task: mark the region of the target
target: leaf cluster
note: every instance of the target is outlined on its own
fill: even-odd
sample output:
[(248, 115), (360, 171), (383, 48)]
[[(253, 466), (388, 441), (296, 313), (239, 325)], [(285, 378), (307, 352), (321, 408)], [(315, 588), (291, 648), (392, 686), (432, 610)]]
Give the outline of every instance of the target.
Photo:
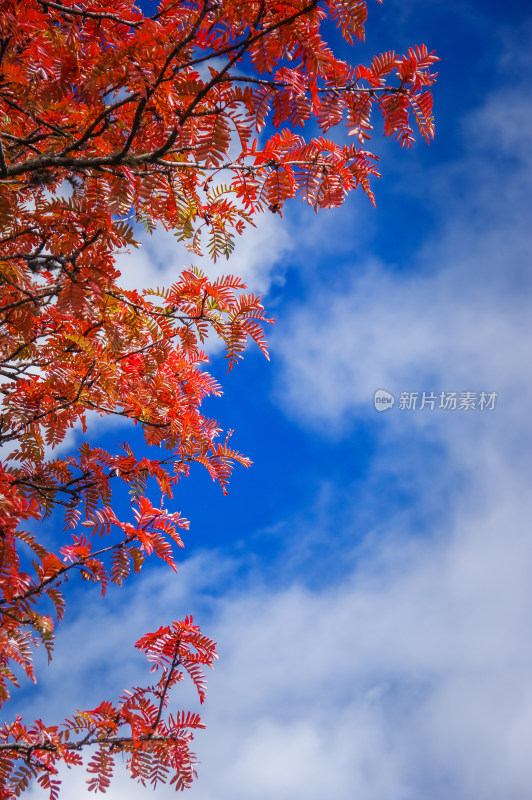
[(155, 684), (148, 687), (136, 687), (123, 693), (118, 704), (105, 701), (93, 709), (78, 711), (61, 725), (47, 726), (39, 719), (27, 727), (20, 716), (0, 729), (0, 796), (3, 800), (19, 796), (33, 778), (48, 792), (51, 799), (57, 799), (60, 784), (56, 776), (58, 763), (75, 766), (83, 764), (82, 753), (86, 748), (93, 752), (87, 766), (89, 791), (106, 791), (112, 777), (116, 756), (121, 753), (127, 755), (127, 766), (132, 777), (143, 785), (150, 784), (154, 789), (158, 783), (174, 783), (176, 790), (189, 787), (195, 776), (195, 757), (190, 748), (193, 732), (204, 727), (198, 714), (190, 712), (167, 713), (171, 691), (187, 672), (198, 690), (200, 702), (204, 701), (204, 667), (212, 667), (216, 656), (215, 643), (202, 634), (190, 617), (142, 637), (135, 645), (154, 663), (152, 670), (161, 670), (161, 676)]

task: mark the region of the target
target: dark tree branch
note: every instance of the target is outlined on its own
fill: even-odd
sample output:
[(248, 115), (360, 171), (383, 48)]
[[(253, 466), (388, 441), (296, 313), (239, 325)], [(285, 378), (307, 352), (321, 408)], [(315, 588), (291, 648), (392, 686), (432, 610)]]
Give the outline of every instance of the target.
[(128, 26), (134, 28), (138, 28), (143, 24), (143, 20), (126, 20), (106, 12), (96, 12), (64, 5), (52, 0), (37, 0), (42, 7), (46, 9), (48, 7), (52, 8), (68, 16), (75, 15), (85, 18), (100, 20), (110, 20), (122, 25)]

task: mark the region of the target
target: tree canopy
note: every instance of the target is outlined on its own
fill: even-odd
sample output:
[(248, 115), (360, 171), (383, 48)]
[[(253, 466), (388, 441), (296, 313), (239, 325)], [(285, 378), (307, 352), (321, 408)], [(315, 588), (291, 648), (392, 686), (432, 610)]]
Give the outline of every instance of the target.
[[(177, 482), (188, 475), (192, 462), (201, 463), (225, 491), (234, 464), (250, 465), (202, 408), (204, 398), (221, 393), (220, 385), (204, 370), (206, 336), (215, 334), (224, 341), (229, 369), (241, 358), (250, 338), (267, 354), (264, 324), (269, 322), (260, 300), (233, 274), (212, 281), (195, 267), (186, 268), (170, 287), (122, 289), (116, 256), (137, 244), (139, 228), (172, 230), (194, 255), (205, 249), (212, 259), (230, 256), (236, 237), (263, 212), (281, 213), (286, 201), (297, 196), (317, 210), (338, 206), (358, 186), (375, 202), (369, 179), (378, 175), (375, 157), (367, 149), (375, 110), (384, 116), (384, 134), (410, 147), (415, 126), (427, 141), (433, 136), (431, 70), (437, 58), (422, 44), (401, 55), (387, 51), (366, 64), (350, 64), (334, 53), (342, 39), (350, 45), (364, 38), (365, 0), (162, 0), (158, 5), (121, 0), (0, 0), (0, 426), (0, 699), (5, 703), (22, 670), (33, 680), (32, 651), (41, 642), (52, 653), (54, 627), (65, 611), (61, 586), (75, 575), (98, 584), (104, 594), (109, 581), (120, 585), (153, 554), (175, 569), (174, 550), (188, 521), (167, 507)], [(203, 726), (197, 714), (167, 712), (171, 688), (188, 673), (204, 701), (204, 666), (212, 666), (216, 647), (189, 618), (145, 635), (136, 644), (161, 672), (157, 684), (127, 691), (116, 704), (104, 700), (97, 708), (75, 713), (61, 725), (18, 719), (0, 729), (0, 798), (18, 795), (34, 777), (55, 798), (59, 788), (57, 766), (81, 764), (83, 751), (91, 747), (89, 790), (106, 790), (117, 752), (128, 753), (130, 774), (144, 784), (170, 780), (179, 789), (191, 785), (195, 760), (188, 747), (194, 730)], [(87, 413), (122, 416), (141, 426), (155, 457), (137, 456), (127, 441), (113, 453), (84, 441), (76, 454), (55, 456), (53, 451), (74, 425), (86, 428)], [(38, 523), (50, 514), (59, 527), (62, 511), (65, 531), (57, 535), (57, 550), (44, 546)], [(131, 495), (131, 516), (121, 520), (112, 506), (115, 487), (125, 483)], [(158, 484), (162, 501), (154, 506), (146, 491), (150, 480)]]

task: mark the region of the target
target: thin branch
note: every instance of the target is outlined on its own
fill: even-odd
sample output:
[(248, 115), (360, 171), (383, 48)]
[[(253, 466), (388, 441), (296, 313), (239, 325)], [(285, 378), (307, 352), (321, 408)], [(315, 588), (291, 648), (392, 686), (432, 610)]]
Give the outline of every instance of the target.
[[(313, 10), (318, 5), (317, 0), (313, 0), (309, 5), (299, 11), (264, 30), (258, 33), (248, 44), (253, 44), (264, 36), (283, 26), (289, 24), (299, 17), (303, 16)], [(190, 67), (228, 54), (240, 47), (240, 43), (236, 43), (204, 56), (192, 60), (178, 67), (175, 72)], [(262, 15), (264, 4), (261, 4), (261, 9), (257, 16), (258, 20)]]
[(0, 135), (0, 174), (3, 178), (7, 176), (7, 165), (5, 159), (4, 148), (3, 146), (2, 135)]
[[(39, 295), (29, 296), (25, 299), (22, 299), (0, 307), (0, 313), (4, 314), (4, 313), (8, 311), (26, 304), (30, 302), (35, 305), (39, 305), (38, 301), (39, 301), (47, 297), (51, 297), (57, 294), (59, 292), (56, 290), (49, 290), (44, 292)], [(22, 291), (20, 287), (16, 287)], [(3, 260), (8, 260), (6, 259), (0, 259)]]
[(78, 149), (94, 135), (94, 132), (99, 124), (106, 121), (106, 118), (119, 108), (138, 99), (138, 91), (107, 107), (98, 116), (81, 137), (72, 144), (64, 148), (58, 155), (63, 156), (72, 151)]
[(22, 236), (32, 233), (39, 233), (39, 229), (36, 227), (31, 227), (6, 237), (0, 239), (0, 245), (6, 244), (6, 243), (11, 241)]
[[(51, 583), (72, 569), (81, 567), (87, 569), (85, 561), (93, 559), (99, 556), (112, 551), (122, 549), (128, 544), (136, 540), (134, 537), (128, 537), (122, 541), (101, 549), (90, 554), (60, 568), (57, 572), (26, 591), (18, 594), (8, 600), (4, 599), (0, 599), (0, 606), (11, 605), (22, 602), (33, 596), (40, 594)], [(3, 609), (0, 609), (0, 613), (5, 613)]]
[(148, 738), (155, 738), (155, 732), (161, 720), (166, 698), (173, 675), (175, 669), (180, 663), (179, 651), (181, 642), (178, 640), (170, 667), (168, 669), (168, 674), (160, 698), (157, 716), (152, 726), (152, 732), (148, 736)]
[(32, 425), (40, 419), (48, 417), (77, 403), (86, 384), (90, 373), (95, 363), (94, 359), (82, 379), (75, 397), (66, 400), (53, 408), (35, 415), (33, 418), (22, 423), (11, 433), (0, 437), (0, 445), (19, 438), (22, 431)]
[(11, 107), (17, 110), (25, 116), (51, 130), (55, 133), (63, 137), (72, 136), (72, 134), (48, 122), (40, 117), (35, 117), (11, 98), (3, 92), (0, 92), (0, 96), (4, 101), (7, 104)]
[(55, 9), (66, 15), (75, 15), (89, 18), (99, 20), (105, 19), (116, 22), (120, 24), (134, 28), (140, 27), (143, 24), (144, 20), (139, 20), (135, 21), (125, 20), (112, 14), (105, 12), (97, 12), (80, 9), (73, 7), (68, 7), (51, 0), (37, 0), (41, 6), (45, 8), (50, 7)]
[(77, 751), (86, 746), (91, 746), (97, 744), (110, 744), (117, 747), (133, 745), (137, 742), (175, 742), (180, 743), (180, 737), (150, 734), (135, 737), (115, 736), (92, 736), (92, 738), (85, 737), (83, 740), (75, 741), (61, 742), (59, 746), (51, 742), (44, 742), (37, 744), (31, 744), (23, 742), (4, 742), (0, 743), (0, 751), (5, 751), (31, 755), (34, 751), (56, 752), (60, 749), (64, 749)]

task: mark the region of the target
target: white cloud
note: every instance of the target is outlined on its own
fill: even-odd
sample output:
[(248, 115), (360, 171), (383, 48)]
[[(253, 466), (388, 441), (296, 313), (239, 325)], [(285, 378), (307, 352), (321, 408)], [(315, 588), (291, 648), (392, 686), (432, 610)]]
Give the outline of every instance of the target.
[[(528, 305), (532, 237), (527, 219), (530, 193), (529, 136), (518, 134), (531, 129), (532, 110), (524, 101), (501, 94), (490, 96), (483, 107), (471, 114), (464, 125), (465, 137), (472, 141), (472, 132), (480, 132), (479, 146), (454, 165), (446, 165), (426, 178), (423, 192), (435, 192), (440, 229), (425, 240), (406, 269), (392, 271), (367, 253), (367, 240), (347, 270), (345, 262), (328, 281), (315, 281), (311, 298), (293, 309), (288, 319), (279, 323), (273, 337), (273, 352), (282, 362), (277, 398), (289, 415), (307, 424), (344, 431), (357, 415), (372, 413), (373, 391), (383, 387), (393, 392), (422, 390), (497, 391), (505, 410), (525, 422), (528, 410), (520, 398), (531, 388), (528, 350), (532, 332)], [(461, 185), (470, 184), (465, 196), (456, 198), (456, 178), (460, 175)]]
[(290, 233), (277, 215), (263, 214), (257, 227), (248, 227), (237, 240), (235, 249), (229, 259), (221, 259), (214, 264), (207, 257), (199, 257), (189, 253), (186, 249), (172, 234), (158, 228), (152, 236), (140, 233), (141, 247), (118, 256), (117, 264), (122, 274), (119, 284), (128, 289), (170, 285), (178, 279), (183, 268), (193, 264), (212, 277), (230, 273), (242, 278), (251, 290), (264, 293), (268, 291), (272, 283), (283, 281), (286, 268), (285, 260), (291, 248)]
[[(274, 590), (251, 578), (244, 586), (236, 581), (237, 565), (210, 553), (186, 563), (177, 580), (166, 570), (158, 570), (131, 586), (121, 601), (103, 608), (88, 588), (86, 604), (74, 624), (65, 623), (53, 684), (44, 683), (41, 702), (62, 714), (84, 684), (94, 702), (143, 677), (142, 659), (132, 657), (131, 642), (142, 632), (192, 608), (206, 631), (220, 642), (220, 661), (209, 679), (208, 701), (202, 713), (209, 728), (194, 743), (201, 760), (199, 780), (188, 795), (198, 800), (291, 800), (295, 797), (378, 800), (446, 800), (450, 794), (458, 800), (527, 800), (532, 773), (527, 744), (532, 723), (532, 646), (529, 635), (532, 589), (529, 578), (532, 544), (529, 536), (530, 500), (521, 500), (528, 484), (524, 477), (484, 500), (481, 512), (470, 497), (455, 505), (451, 526), (435, 530), (430, 540), (412, 542), (409, 530), (397, 530), (362, 559), (355, 570), (337, 585), (315, 590), (295, 582)], [(148, 796), (120, 774), (108, 795), (113, 798)], [(85, 777), (78, 769), (69, 776), (64, 791), (80, 793)], [(187, 708), (192, 695), (177, 691), (176, 704)], [(492, 479), (504, 473), (504, 463), (492, 469)], [(171, 797), (171, 790), (160, 789), (159, 797)]]

